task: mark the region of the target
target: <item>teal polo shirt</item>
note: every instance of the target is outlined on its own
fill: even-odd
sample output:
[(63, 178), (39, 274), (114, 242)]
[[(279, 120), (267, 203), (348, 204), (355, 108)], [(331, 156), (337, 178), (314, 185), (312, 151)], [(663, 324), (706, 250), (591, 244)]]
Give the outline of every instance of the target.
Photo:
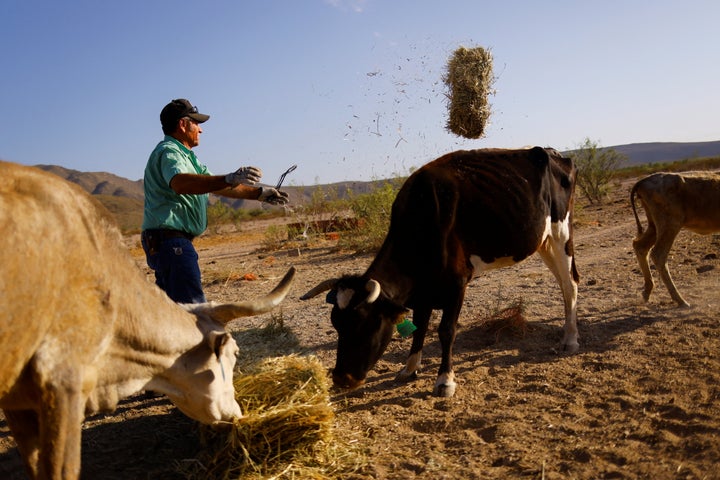
[(171, 179), (176, 175), (182, 173), (211, 175), (207, 167), (199, 162), (195, 154), (171, 136), (166, 136), (151, 153), (145, 169), (144, 178), (144, 213), (142, 230), (162, 228), (181, 230), (196, 236), (204, 232), (207, 227), (207, 218), (208, 194), (176, 194), (170, 186)]

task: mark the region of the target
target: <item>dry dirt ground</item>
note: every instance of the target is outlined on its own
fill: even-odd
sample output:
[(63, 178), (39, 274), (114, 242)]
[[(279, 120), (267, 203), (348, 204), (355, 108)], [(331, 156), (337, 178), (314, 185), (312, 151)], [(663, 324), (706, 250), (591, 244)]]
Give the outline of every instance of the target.
[[(670, 267), (679, 289), (693, 308), (677, 309), (660, 281), (648, 304), (640, 299), (642, 280), (630, 245), (636, 229), (628, 201), (629, 182), (624, 182), (603, 207), (580, 206), (576, 211), (576, 258), (581, 277), (579, 289), (580, 351), (571, 356), (557, 350), (564, 312), (559, 288), (550, 272), (534, 257), (515, 267), (494, 271), (470, 283), (462, 315), (454, 355), (458, 387), (454, 399), (434, 398), (431, 393), (439, 363), (440, 347), (434, 330), (428, 333), (423, 368), (416, 382), (398, 385), (393, 379), (403, 364), (411, 341), (397, 337), (360, 390), (332, 393), (338, 437), (364, 451), (368, 463), (359, 471), (340, 477), (354, 479), (495, 479), (499, 478), (578, 479), (720, 479), (720, 236), (700, 236), (682, 231), (671, 252)], [(240, 233), (199, 239), (198, 246), (210, 300), (247, 299), (269, 290), (292, 264), (298, 268), (294, 289), (279, 311), (298, 343), (279, 341), (275, 353), (314, 353), (330, 368), (334, 364), (336, 336), (329, 322), (329, 307), (321, 296), (303, 303), (297, 298), (319, 281), (345, 273), (362, 273), (372, 258), (334, 251), (330, 245), (317, 244), (265, 253), (255, 252), (260, 236)], [(163, 399), (138, 395), (123, 402), (114, 414), (94, 416), (86, 421), (82, 448), (83, 478), (183, 478), (177, 471), (190, 463), (198, 447), (198, 427)], [(528, 324), (523, 335), (509, 329), (491, 333), (484, 322), (492, 313), (521, 301)], [(4, 421), (0, 421), (0, 478), (24, 478), (18, 457)], [(248, 335), (266, 324), (271, 315), (231, 323), (242, 349), (264, 351), (267, 347)]]

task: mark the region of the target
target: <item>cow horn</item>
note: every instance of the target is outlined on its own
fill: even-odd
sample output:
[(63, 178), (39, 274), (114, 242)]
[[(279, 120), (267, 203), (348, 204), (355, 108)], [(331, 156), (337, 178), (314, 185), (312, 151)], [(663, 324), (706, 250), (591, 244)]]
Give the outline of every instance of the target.
[(289, 291), (295, 272), (295, 268), (291, 267), (280, 282), (269, 294), (257, 299), (241, 302), (217, 305), (209, 304), (202, 304), (194, 308), (195, 311), (205, 311), (211, 318), (224, 324), (236, 318), (257, 315), (268, 312), (281, 303)]
[(369, 279), (365, 287), (369, 293), (365, 300), (365, 302), (369, 304), (374, 302), (379, 296), (381, 292), (381, 287), (378, 281), (373, 279)]
[(316, 296), (321, 293), (328, 290), (332, 289), (337, 283), (339, 279), (329, 279), (322, 282), (312, 289), (300, 297), (300, 300), (306, 300)]

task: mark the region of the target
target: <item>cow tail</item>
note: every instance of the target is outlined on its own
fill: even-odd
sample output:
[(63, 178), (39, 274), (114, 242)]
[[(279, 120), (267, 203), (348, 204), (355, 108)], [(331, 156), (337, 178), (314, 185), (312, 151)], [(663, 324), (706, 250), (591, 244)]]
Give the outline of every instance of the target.
[(631, 190), (631, 194), (630, 198), (633, 212), (636, 222), (637, 226), (638, 236), (642, 235), (643, 231), (643, 228), (638, 216), (636, 208), (635, 199), (639, 183), (636, 183)]

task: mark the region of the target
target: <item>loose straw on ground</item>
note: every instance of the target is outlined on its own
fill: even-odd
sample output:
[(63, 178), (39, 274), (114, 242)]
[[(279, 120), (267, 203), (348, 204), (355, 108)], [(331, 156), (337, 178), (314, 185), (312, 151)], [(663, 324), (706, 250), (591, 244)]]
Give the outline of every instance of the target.
[(488, 102), (488, 95), (494, 93), (491, 88), (494, 80), (492, 70), (492, 56), (488, 51), (481, 47), (468, 48), (460, 47), (454, 53), (448, 62), (447, 71), (444, 80), (449, 90), (448, 97), (449, 101), (448, 105), (449, 115), (446, 129), (457, 135), (472, 139), (476, 139), (483, 136), (490, 114), (490, 106)]

